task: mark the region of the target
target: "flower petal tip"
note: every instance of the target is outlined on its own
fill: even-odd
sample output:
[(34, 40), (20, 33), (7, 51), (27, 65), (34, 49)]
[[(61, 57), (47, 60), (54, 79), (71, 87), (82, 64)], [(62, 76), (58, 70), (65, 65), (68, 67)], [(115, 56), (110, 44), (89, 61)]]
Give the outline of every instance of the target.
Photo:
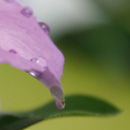
[(65, 102), (64, 95), (62, 87), (61, 87), (57, 85), (53, 85), (52, 87), (51, 85), (50, 91), (52, 95), (55, 99), (55, 102), (58, 109), (61, 110), (65, 107)]
[(59, 102), (61, 101), (55, 100), (55, 103), (58, 109), (61, 110), (65, 108), (65, 101)]
[(52, 86), (50, 87), (50, 91), (53, 97), (61, 102), (64, 101), (64, 97), (63, 88), (57, 85)]

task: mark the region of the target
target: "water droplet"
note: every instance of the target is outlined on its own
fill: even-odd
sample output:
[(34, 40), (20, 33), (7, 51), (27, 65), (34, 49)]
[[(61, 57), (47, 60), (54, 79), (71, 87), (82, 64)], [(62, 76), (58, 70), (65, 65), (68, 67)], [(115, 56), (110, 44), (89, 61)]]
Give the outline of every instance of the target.
[(14, 0), (4, 0), (7, 2), (14, 2)]
[(38, 79), (41, 75), (41, 73), (37, 71), (32, 70), (28, 72), (29, 74)]
[(41, 57), (36, 57), (38, 58), (32, 58), (31, 61), (38, 64), (42, 66), (45, 66), (46, 65), (46, 61)]
[(12, 49), (8, 51), (11, 53), (16, 54), (18, 53), (14, 50)]
[(29, 17), (31, 17), (33, 14), (33, 12), (31, 8), (25, 7), (21, 12), (24, 16)]
[(49, 26), (45, 23), (41, 22), (39, 22), (39, 24), (44, 31), (45, 33), (49, 35), (50, 34), (50, 30)]

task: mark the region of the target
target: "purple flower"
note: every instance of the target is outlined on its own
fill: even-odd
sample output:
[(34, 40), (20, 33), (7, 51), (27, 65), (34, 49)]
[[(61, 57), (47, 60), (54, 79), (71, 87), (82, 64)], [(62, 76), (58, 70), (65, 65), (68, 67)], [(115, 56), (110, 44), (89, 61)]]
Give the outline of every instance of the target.
[(44, 84), (46, 85), (46, 86), (50, 91), (52, 95), (55, 99), (56, 104), (59, 109), (62, 109), (64, 106), (64, 96), (62, 86), (60, 80), (63, 72), (64, 60), (64, 56), (54, 44), (48, 35), (49, 29), (45, 23), (45, 27), (42, 23), (39, 24), (36, 19), (33, 15), (33, 11), (30, 8), (21, 6), (19, 3), (14, 0), (0, 0), (0, 63), (8, 63), (15, 67), (25, 71), (27, 72), (36, 78)]

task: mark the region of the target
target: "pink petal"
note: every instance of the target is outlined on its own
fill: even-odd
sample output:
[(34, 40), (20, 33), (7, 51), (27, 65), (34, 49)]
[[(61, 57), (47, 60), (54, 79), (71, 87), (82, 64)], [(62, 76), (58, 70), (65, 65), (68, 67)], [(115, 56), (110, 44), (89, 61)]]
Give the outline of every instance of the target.
[(7, 2), (7, 0), (0, 0), (0, 63), (6, 63), (6, 62), (12, 65), (13, 66), (28, 72), (32, 75), (34, 76), (47, 86), (50, 90), (53, 96), (59, 103), (63, 103), (64, 101), (64, 96), (62, 87), (60, 81), (63, 72), (64, 60), (64, 56), (51, 40), (49, 36), (44, 32), (33, 15), (33, 13), (31, 9), (22, 7), (20, 4), (15, 1)]
[(34, 70), (38, 71), (43, 72), (46, 70), (46, 65), (43, 67), (40, 66), (25, 59), (20, 56), (9, 51), (10, 52), (0, 49), (0, 63), (8, 63), (17, 68), (22, 69), (20, 70), (30, 71)]

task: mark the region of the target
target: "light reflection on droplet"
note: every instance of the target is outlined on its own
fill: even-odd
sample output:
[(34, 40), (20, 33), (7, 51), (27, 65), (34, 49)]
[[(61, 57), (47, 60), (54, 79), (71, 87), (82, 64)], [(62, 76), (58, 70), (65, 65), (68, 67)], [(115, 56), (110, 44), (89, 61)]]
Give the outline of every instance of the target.
[(45, 23), (41, 22), (39, 22), (39, 24), (42, 29), (45, 33), (49, 35), (50, 34), (50, 30), (49, 26)]
[(46, 61), (41, 57), (36, 57), (38, 58), (32, 58), (31, 61), (38, 64), (42, 66), (45, 66), (46, 65)]
[(21, 12), (24, 16), (29, 17), (31, 17), (33, 14), (33, 12), (31, 8), (27, 7), (23, 8), (23, 10)]
[(29, 72), (30, 74), (31, 75), (34, 77), (36, 77), (36, 73), (32, 71)]
[(32, 70), (28, 72), (29, 74), (38, 79), (39, 77), (40, 79), (41, 73), (40, 72), (33, 70)]

